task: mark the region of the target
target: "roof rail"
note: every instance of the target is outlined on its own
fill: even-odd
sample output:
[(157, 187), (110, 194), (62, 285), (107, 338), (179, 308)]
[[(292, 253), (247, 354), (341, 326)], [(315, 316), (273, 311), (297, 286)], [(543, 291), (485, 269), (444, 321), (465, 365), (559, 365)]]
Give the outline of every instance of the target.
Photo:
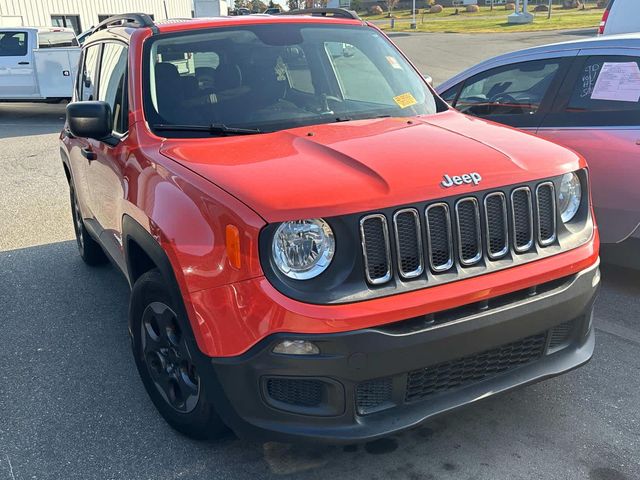
[(292, 10), (280, 12), (278, 15), (306, 15), (339, 18), (358, 20), (362, 20), (355, 11), (339, 8), (310, 8), (308, 9)]
[(111, 16), (100, 23), (91, 31), (94, 33), (100, 30), (113, 26), (123, 26), (137, 28), (151, 28), (157, 34), (157, 28), (153, 20), (149, 15), (142, 13), (129, 13), (125, 14), (120, 14)]

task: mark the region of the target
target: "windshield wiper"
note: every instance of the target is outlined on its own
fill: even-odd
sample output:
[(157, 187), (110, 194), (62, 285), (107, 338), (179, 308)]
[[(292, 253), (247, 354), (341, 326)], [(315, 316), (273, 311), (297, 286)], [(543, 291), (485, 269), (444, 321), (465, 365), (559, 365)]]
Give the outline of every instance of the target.
[(388, 118), (391, 116), (389, 115), (381, 115), (369, 116), (367, 115), (361, 116), (355, 115), (357, 116), (349, 117), (336, 117), (335, 120), (336, 123), (353, 121), (357, 120), (376, 119), (384, 118)]
[(253, 129), (230, 127), (223, 124), (200, 125), (180, 124), (156, 124), (152, 126), (152, 129), (160, 131), (182, 131), (203, 132), (207, 132), (213, 134), (234, 135), (257, 134), (262, 133), (262, 131), (258, 129)]

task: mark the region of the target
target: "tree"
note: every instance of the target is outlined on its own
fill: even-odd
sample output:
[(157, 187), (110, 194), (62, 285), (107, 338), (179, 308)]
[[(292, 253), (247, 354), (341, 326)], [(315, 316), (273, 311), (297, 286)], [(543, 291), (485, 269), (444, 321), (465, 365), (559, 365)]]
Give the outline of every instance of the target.
[(273, 1), (274, 0), (269, 0), (268, 8), (276, 8), (276, 6)]
[(400, 0), (385, 0), (385, 3), (387, 7), (388, 13), (388, 17), (391, 17), (392, 11), (397, 5), (399, 1)]
[(351, 0), (350, 5), (350, 9), (357, 12), (358, 11), (362, 11), (363, 9), (363, 7), (362, 0)]
[(301, 5), (301, 0), (287, 0), (287, 3), (289, 10), (296, 10), (300, 9)]

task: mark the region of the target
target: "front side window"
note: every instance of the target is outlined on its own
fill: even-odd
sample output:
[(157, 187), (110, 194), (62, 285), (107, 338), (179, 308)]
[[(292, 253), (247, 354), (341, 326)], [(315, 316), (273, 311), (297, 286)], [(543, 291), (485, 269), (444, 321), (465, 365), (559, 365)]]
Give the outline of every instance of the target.
[(124, 133), (128, 129), (127, 120), (128, 114), (126, 110), (126, 93), (127, 49), (124, 45), (117, 43), (106, 43), (103, 50), (101, 63), (98, 100), (107, 102), (111, 107), (113, 118), (113, 130), (118, 133)]
[(150, 126), (160, 125), (164, 135), (185, 135), (188, 129), (171, 131), (171, 125), (200, 127), (200, 134), (195, 127), (188, 135), (207, 135), (201, 131), (205, 126), (216, 125), (269, 132), (298, 126), (386, 116), (399, 117), (432, 114), (444, 107), (431, 92), (421, 77), (388, 41), (372, 29), (352, 26), (288, 25), (279, 24), (223, 28), (154, 36), (145, 45), (145, 112)]
[(79, 100), (83, 100), (88, 101), (96, 99), (96, 92), (98, 61), (100, 53), (101, 45), (92, 45), (85, 49), (83, 67), (82, 72), (80, 72), (80, 79), (78, 91)]
[(545, 95), (548, 90), (560, 67), (560, 60), (542, 60), (526, 62), (490, 70), (477, 75), (466, 81), (454, 107), (464, 113), (482, 117), (486, 117), (494, 115), (531, 115), (537, 112)]
[(0, 57), (23, 56), (27, 56), (27, 40), (28, 36), (26, 32), (6, 31), (0, 31)]

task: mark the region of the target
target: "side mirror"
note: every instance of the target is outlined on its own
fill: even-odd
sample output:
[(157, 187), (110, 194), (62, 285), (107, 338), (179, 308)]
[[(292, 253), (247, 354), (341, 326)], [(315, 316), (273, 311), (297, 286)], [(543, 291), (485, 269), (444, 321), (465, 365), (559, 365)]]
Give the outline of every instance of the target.
[(423, 77), (427, 84), (433, 88), (433, 80), (431, 76), (427, 74), (423, 74)]
[(113, 118), (110, 105), (103, 101), (80, 101), (69, 103), (66, 108), (66, 118), (69, 129), (74, 136), (84, 138), (89, 138), (99, 140), (104, 140), (111, 137), (113, 128)]

